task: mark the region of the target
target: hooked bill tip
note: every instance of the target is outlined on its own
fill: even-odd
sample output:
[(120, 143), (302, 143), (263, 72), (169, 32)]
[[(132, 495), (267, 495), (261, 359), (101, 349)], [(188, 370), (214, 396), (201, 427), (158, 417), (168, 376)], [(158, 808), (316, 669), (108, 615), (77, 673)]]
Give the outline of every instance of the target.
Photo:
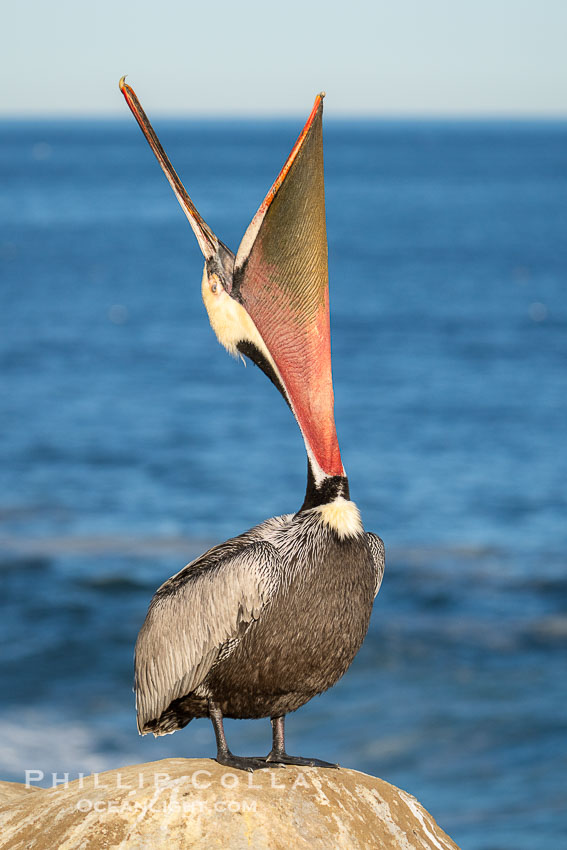
[(123, 75), (120, 80), (119, 83), (119, 88), (122, 93), (124, 91), (126, 75)]

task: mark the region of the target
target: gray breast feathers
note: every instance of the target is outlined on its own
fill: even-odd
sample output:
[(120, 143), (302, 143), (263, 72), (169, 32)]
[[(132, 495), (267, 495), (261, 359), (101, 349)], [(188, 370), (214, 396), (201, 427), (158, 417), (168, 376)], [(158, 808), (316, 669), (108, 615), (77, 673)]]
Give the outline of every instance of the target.
[(195, 690), (217, 660), (224, 645), (242, 636), (249, 624), (258, 618), (263, 607), (273, 595), (279, 572), (279, 556), (274, 546), (266, 541), (248, 542), (244, 536), (214, 548), (190, 564), (160, 587), (153, 598), (145, 621), (137, 639), (135, 657), (135, 687), (139, 731), (144, 735), (148, 723), (158, 718), (171, 702)]
[(380, 537), (373, 533), (367, 532), (365, 535), (373, 560), (375, 569), (375, 589), (374, 596), (375, 598), (380, 588), (384, 572), (385, 562), (385, 551), (383, 542)]

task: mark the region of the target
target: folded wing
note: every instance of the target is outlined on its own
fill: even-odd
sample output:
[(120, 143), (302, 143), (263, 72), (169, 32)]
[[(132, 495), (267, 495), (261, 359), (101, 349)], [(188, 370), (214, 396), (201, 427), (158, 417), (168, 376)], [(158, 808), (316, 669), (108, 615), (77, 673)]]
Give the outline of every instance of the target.
[(135, 657), (135, 687), (139, 732), (154, 731), (155, 723), (172, 702), (194, 691), (204, 679), (228, 642), (239, 639), (251, 623), (258, 618), (262, 609), (273, 594), (275, 577), (278, 573), (279, 556), (274, 546), (266, 542), (247, 543), (237, 539), (213, 548), (166, 582), (154, 595), (146, 619), (137, 639)]

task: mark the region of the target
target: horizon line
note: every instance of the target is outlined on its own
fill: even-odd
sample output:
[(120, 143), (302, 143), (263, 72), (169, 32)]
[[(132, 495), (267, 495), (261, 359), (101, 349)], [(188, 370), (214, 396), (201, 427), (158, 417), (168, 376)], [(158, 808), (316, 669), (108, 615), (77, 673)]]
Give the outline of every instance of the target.
[[(493, 110), (469, 112), (447, 111), (390, 111), (362, 112), (341, 110), (325, 117), (326, 122), (350, 120), (364, 121), (435, 122), (558, 122), (567, 122), (567, 111), (548, 112), (528, 111), (524, 112)], [(152, 117), (162, 121), (184, 121), (203, 120), (226, 121), (278, 121), (299, 120), (304, 114), (298, 111), (274, 112), (241, 112), (231, 111), (215, 112), (207, 111), (175, 112), (163, 111), (153, 110)], [(129, 115), (122, 115), (117, 112), (79, 112), (75, 111), (63, 112), (38, 111), (34, 112), (0, 112), (0, 121), (51, 121), (61, 122), (73, 120), (82, 121), (100, 121), (116, 123), (129, 123)]]

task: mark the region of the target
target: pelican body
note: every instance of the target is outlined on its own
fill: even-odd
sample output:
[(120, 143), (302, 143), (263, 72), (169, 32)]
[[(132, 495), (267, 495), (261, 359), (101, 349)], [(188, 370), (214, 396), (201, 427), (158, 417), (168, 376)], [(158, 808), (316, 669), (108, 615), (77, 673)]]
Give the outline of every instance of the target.
[[(269, 519), (250, 530), (209, 550), (167, 581), (155, 592), (135, 647), (135, 685), (139, 733), (169, 734), (198, 717), (211, 717), (217, 741), (218, 762), (247, 770), (289, 764), (333, 766), (317, 759), (291, 756), (285, 752), (284, 717), (335, 684), (350, 666), (366, 635), (374, 599), (382, 581), (385, 547), (378, 536), (364, 531), (357, 505), (350, 500), (349, 485), (341, 459), (334, 418), (331, 361), (322, 138), (323, 95), (318, 95), (311, 113), (286, 162), (248, 228), (236, 255), (225, 246), (202, 219), (174, 170), (136, 96), (122, 78), (120, 88), (173, 189), (193, 229), (205, 259), (201, 290), (209, 319), (220, 343), (232, 354), (249, 357), (275, 385), (294, 414), (304, 439), (308, 466), (306, 495), (298, 512)], [(222, 718), (272, 718), (272, 749), (266, 758), (234, 756), (227, 746)]]

